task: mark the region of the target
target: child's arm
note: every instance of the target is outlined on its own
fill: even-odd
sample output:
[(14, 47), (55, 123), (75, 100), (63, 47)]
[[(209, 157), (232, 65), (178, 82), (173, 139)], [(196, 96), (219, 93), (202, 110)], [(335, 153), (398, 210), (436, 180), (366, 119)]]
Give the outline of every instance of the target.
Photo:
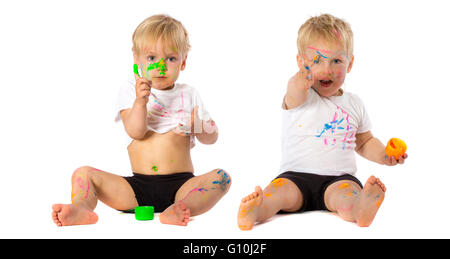
[[(207, 121), (204, 121), (199, 118), (198, 113), (198, 106), (195, 106), (192, 113), (191, 118), (191, 130), (194, 129), (193, 131), (198, 140), (203, 144), (213, 144), (217, 141), (218, 137), (218, 130), (217, 126), (213, 120), (211, 119)], [(195, 125), (195, 123), (200, 123), (201, 127), (197, 127), (200, 125)], [(200, 132), (196, 132), (198, 128), (202, 130)]]
[(217, 126), (213, 120), (211, 120), (204, 122), (202, 120), (202, 132), (200, 133), (195, 134), (195, 135), (200, 142), (204, 144), (213, 144), (217, 141), (218, 137), (218, 131)]
[(287, 92), (284, 98), (283, 104), (283, 108), (288, 109), (286, 110), (292, 109), (301, 105), (305, 103), (307, 99), (308, 94), (308, 90), (309, 90), (313, 83), (313, 79), (311, 71), (311, 66), (305, 65), (304, 66), (303, 61), (300, 65), (300, 71), (295, 74), (288, 82)]
[(150, 92), (151, 86), (151, 81), (147, 80), (146, 78), (135, 75), (136, 81), (136, 98), (134, 103), (131, 109), (126, 109), (121, 111), (120, 114), (126, 131), (129, 136), (134, 139), (143, 139), (147, 131), (147, 108), (146, 106), (149, 99)]
[(385, 146), (377, 138), (373, 137), (372, 133), (370, 131), (359, 134), (356, 134), (356, 152), (363, 157), (371, 161), (384, 165), (390, 165), (403, 164), (405, 159), (407, 158), (407, 154), (400, 156), (398, 161), (393, 157), (388, 157), (385, 152)]

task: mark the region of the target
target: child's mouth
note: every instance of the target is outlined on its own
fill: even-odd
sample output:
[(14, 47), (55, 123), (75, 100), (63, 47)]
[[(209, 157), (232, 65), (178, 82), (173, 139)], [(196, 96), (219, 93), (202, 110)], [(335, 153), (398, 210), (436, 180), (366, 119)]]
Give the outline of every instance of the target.
[(321, 86), (326, 88), (330, 86), (332, 86), (330, 85), (334, 82), (331, 80), (319, 80), (319, 82)]

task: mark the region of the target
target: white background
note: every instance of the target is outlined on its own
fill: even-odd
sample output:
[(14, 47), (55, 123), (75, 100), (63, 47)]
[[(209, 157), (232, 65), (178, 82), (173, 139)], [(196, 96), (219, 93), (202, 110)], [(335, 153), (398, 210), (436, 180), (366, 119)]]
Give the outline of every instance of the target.
[[(449, 128), (448, 104), (449, 84), (449, 10), (446, 1), (348, 1), (145, 1), (2, 1), (0, 5), (0, 174), (0, 238), (432, 238), (450, 238), (449, 203), (449, 168), (448, 164)], [(143, 222), (136, 221), (133, 215), (120, 213), (99, 202), (97, 210), (99, 221), (96, 225), (57, 228), (51, 218), (51, 204), (70, 202), (71, 175), (78, 166), (88, 165), (120, 175), (132, 175), (126, 149), (128, 142), (121, 124), (115, 124), (113, 109), (119, 86), (132, 72), (131, 34), (143, 19), (157, 13), (166, 13), (181, 21), (189, 32), (192, 46), (186, 69), (178, 79), (197, 88), (206, 106), (218, 125), (220, 133), (216, 144), (208, 146), (198, 143), (192, 152), (196, 175), (222, 167), (231, 174), (233, 181), (230, 191), (209, 213), (195, 217), (186, 228), (159, 224), (158, 220)], [(349, 22), (355, 34), (355, 61), (353, 69), (346, 79), (344, 89), (357, 94), (363, 99), (373, 124), (372, 133), (385, 144), (392, 136), (402, 138), (407, 143), (409, 157), (404, 165), (392, 167), (381, 166), (358, 157), (358, 178), (364, 183), (371, 174), (381, 177), (387, 187), (386, 198), (370, 228), (360, 228), (326, 212), (314, 212), (273, 217), (268, 223), (257, 225), (251, 232), (243, 232), (238, 229), (236, 220), (240, 199), (251, 192), (256, 185), (266, 186), (278, 173), (280, 158), (280, 107), (288, 79), (296, 72), (296, 41), (298, 29), (310, 16), (330, 13)]]

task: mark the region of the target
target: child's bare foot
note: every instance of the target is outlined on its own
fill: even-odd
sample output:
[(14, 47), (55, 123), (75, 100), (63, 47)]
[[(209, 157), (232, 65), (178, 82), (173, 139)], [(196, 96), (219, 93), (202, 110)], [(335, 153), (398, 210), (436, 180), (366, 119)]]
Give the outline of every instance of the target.
[(263, 194), (261, 186), (255, 187), (255, 192), (243, 198), (240, 205), (239, 209), (238, 218), (238, 225), (241, 230), (251, 230), (256, 220), (258, 209), (261, 205), (263, 200)]
[(53, 220), (57, 226), (83, 225), (90, 224), (94, 224), (98, 221), (98, 217), (96, 213), (85, 208), (80, 206), (76, 206), (72, 204), (54, 204), (52, 207), (53, 211), (52, 212), (52, 216)]
[(356, 221), (358, 226), (365, 227), (369, 226), (372, 222), (376, 214), (384, 199), (386, 190), (385, 186), (377, 177), (371, 176), (367, 181), (364, 186), (363, 190), (361, 192), (357, 208)]
[(185, 203), (183, 201), (179, 201), (169, 206), (165, 211), (160, 214), (159, 218), (161, 223), (166, 224), (185, 226), (188, 224), (190, 216), (190, 211), (187, 207)]

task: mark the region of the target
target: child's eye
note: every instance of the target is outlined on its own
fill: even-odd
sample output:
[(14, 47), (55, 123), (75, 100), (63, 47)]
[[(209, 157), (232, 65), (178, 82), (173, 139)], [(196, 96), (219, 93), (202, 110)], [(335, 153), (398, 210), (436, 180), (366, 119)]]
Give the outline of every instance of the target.
[(342, 63), (342, 60), (338, 59), (334, 59), (333, 62), (334, 64), (338, 64)]
[(155, 56), (150, 56), (149, 55), (148, 60), (153, 62), (154, 60), (155, 62)]
[(174, 62), (178, 59), (175, 57), (169, 57), (168, 60), (172, 62)]

